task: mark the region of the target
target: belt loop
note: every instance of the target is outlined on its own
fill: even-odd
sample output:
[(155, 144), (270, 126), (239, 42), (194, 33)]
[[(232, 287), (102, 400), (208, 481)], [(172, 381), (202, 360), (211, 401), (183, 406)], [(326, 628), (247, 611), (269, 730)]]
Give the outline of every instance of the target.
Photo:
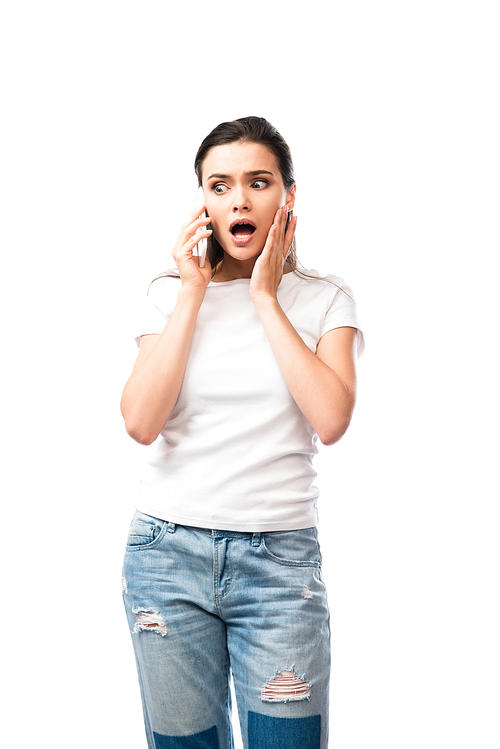
[(176, 524), (171, 522), (168, 522), (167, 527), (167, 532), (174, 534), (176, 529)]
[(257, 547), (259, 547), (261, 542), (261, 533), (259, 532), (254, 532), (252, 536), (252, 546)]

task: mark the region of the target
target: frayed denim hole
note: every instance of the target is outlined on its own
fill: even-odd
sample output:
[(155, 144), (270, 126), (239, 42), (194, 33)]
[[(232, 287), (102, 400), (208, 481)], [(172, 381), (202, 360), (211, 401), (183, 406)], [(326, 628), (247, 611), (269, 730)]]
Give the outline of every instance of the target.
[(311, 686), (307, 682), (304, 677), (297, 674), (293, 666), (278, 671), (275, 675), (266, 682), (261, 692), (261, 698), (263, 702), (280, 702), (285, 703), (291, 701), (298, 701), (310, 698), (311, 692)]
[(167, 634), (167, 628), (164, 619), (160, 613), (155, 611), (152, 609), (144, 609), (137, 607), (132, 609), (132, 610), (135, 615), (137, 620), (132, 633), (136, 634), (142, 631), (147, 630), (158, 633), (164, 636)]

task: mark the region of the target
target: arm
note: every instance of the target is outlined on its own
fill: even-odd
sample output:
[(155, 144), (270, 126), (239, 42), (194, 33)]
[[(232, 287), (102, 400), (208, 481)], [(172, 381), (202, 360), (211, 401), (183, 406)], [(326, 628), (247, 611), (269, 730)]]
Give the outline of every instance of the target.
[(356, 391), (355, 349), (356, 329), (347, 327), (340, 328), (329, 331), (321, 338), (315, 355), (305, 344), (288, 319), (276, 300), (272, 300), (266, 303), (261, 302), (256, 308), (284, 380), (292, 396), (301, 410), (314, 428), (323, 444), (332, 445), (340, 439), (348, 428), (355, 405)]
[(141, 444), (147, 445), (153, 442), (163, 428), (177, 400), (181, 388), (195, 324), (203, 296), (185, 292), (181, 289), (178, 300), (171, 317), (161, 335), (142, 335), (138, 356), (130, 377), (125, 386), (121, 401), (121, 409), (127, 431), (132, 438)]
[(286, 215), (278, 212), (276, 222), (270, 232), (269, 239), (263, 252), (255, 264), (250, 291), (251, 296), (285, 382), (292, 396), (325, 445), (331, 445), (338, 441), (348, 428), (354, 408), (356, 395), (356, 349), (356, 328), (345, 327), (332, 330), (321, 337), (315, 354), (309, 349), (288, 319), (277, 301), (277, 290), (286, 258), (293, 236), (295, 223), (291, 224), (286, 236), (283, 235)]
[(128, 435), (141, 444), (150, 445), (159, 435), (175, 405), (181, 388), (195, 324), (211, 274), (210, 264), (207, 258), (204, 268), (198, 268), (198, 258), (192, 255), (193, 248), (202, 236), (210, 236), (210, 230), (204, 230), (197, 234), (197, 230), (211, 220), (198, 218), (204, 207), (191, 216), (181, 230), (178, 241), (172, 253), (179, 269), (182, 285), (175, 308), (162, 334), (142, 335), (138, 357), (122, 394), (121, 409)]

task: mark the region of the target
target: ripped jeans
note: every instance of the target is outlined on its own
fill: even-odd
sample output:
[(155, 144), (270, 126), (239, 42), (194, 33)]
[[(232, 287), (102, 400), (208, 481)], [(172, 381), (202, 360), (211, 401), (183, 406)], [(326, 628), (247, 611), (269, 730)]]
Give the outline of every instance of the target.
[(327, 597), (320, 571), (321, 559), (316, 529), (259, 533), (213, 530), (181, 526), (136, 512), (129, 532), (123, 568), (123, 596), (136, 657), (149, 749), (232, 749), (230, 674), (232, 674), (244, 748), (254, 749), (326, 749), (328, 742), (328, 692), (330, 668), (330, 636)]

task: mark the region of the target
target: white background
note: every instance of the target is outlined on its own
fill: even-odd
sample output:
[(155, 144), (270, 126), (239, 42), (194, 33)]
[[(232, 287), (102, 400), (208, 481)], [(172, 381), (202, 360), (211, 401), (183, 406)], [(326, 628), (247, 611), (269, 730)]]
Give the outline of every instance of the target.
[(350, 430), (338, 445), (323, 449), (317, 461), (322, 489), (320, 530), (331, 609), (333, 647), (331, 745), (336, 749), (499, 748), (499, 553), (497, 308), (499, 175), (498, 28), (494, 2), (394, 1), (193, 3), (180, 7), (167, 2), (18, 0), (4, 5), (0, 17), (1, 94), (2, 358), (2, 625), (5, 731), (12, 746), (145, 748), (135, 664), (121, 600), (121, 557), (145, 450), (126, 437), (119, 411), (119, 396), (136, 354), (133, 340), (135, 309), (153, 276), (172, 265), (171, 248), (197, 194), (192, 162), (200, 141), (218, 122), (251, 114), (266, 116), (289, 141), (296, 165), (299, 256), (305, 266), (344, 277), (355, 292), (368, 346), (359, 366), (359, 401)]

